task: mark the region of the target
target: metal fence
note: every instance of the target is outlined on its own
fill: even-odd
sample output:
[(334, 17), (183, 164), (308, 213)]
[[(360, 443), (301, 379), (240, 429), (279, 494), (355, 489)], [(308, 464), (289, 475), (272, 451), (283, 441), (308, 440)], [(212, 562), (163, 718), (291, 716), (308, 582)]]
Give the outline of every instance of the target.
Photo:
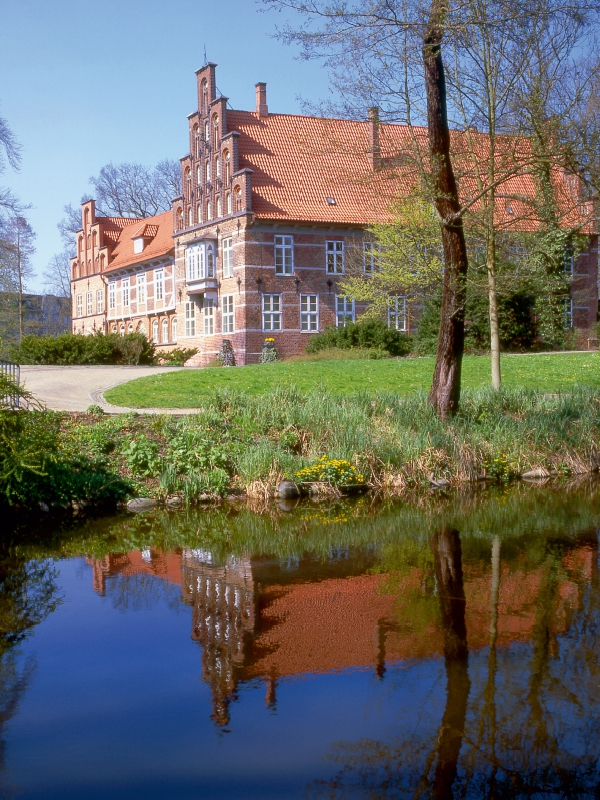
[[(20, 382), (20, 369), (19, 365), (11, 362), (0, 361), (0, 373), (9, 378), (18, 386)], [(15, 390), (6, 391), (0, 388), (0, 407), (19, 408), (19, 393)]]

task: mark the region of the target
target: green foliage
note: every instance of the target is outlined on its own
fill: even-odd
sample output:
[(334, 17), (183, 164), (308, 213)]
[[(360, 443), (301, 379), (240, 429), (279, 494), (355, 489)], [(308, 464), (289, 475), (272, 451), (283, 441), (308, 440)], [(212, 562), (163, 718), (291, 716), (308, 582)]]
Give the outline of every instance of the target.
[(340, 282), (340, 290), (348, 296), (367, 304), (366, 316), (387, 320), (390, 296), (411, 296), (440, 283), (442, 273), (440, 225), (431, 204), (416, 197), (408, 197), (397, 202), (389, 208), (389, 223), (375, 225), (368, 229), (367, 236), (372, 239), (372, 249), (366, 262), (370, 272), (365, 272), (362, 246), (355, 251), (349, 250), (346, 275)]
[[(530, 349), (535, 345), (537, 331), (534, 311), (535, 299), (529, 289), (521, 288), (501, 294), (498, 298), (500, 337), (502, 351), (521, 351)], [(467, 352), (479, 352), (489, 350), (490, 332), (488, 298), (482, 295), (471, 293), (467, 297), (465, 328), (465, 348)], [(417, 330), (413, 337), (415, 354), (424, 355), (436, 353), (440, 319), (441, 293), (437, 292), (426, 300), (422, 308)]]
[(173, 366), (184, 366), (186, 362), (198, 353), (198, 348), (175, 348), (168, 352), (160, 352), (156, 355), (161, 364)]
[(382, 355), (376, 357), (396, 356), (405, 356), (411, 351), (411, 339), (404, 333), (388, 327), (381, 319), (367, 319), (352, 323), (348, 323), (345, 327), (328, 327), (322, 332), (312, 337), (306, 349), (309, 354), (332, 348), (349, 349), (370, 349), (378, 352)]
[[(67, 504), (73, 501), (87, 500), (95, 503), (114, 502), (128, 496), (130, 485), (107, 467), (104, 458), (96, 458), (92, 449), (85, 452), (71, 446), (61, 431), (61, 415), (47, 411), (0, 411), (0, 504), (33, 507), (39, 502)], [(102, 450), (103, 444), (98, 443), (97, 452)]]
[(162, 461), (159, 444), (144, 435), (139, 435), (132, 439), (123, 449), (123, 453), (126, 467), (132, 472), (134, 476), (153, 477), (161, 473)]
[(154, 344), (141, 332), (130, 333), (122, 337), (113, 333), (104, 334), (98, 331), (91, 335), (64, 333), (55, 337), (30, 335), (23, 338), (20, 345), (13, 348), (11, 352), (12, 359), (20, 364), (75, 365), (128, 364), (155, 364)]
[(86, 413), (93, 416), (100, 416), (98, 417), (104, 416), (105, 413), (102, 407), (96, 404), (93, 404), (87, 408)]

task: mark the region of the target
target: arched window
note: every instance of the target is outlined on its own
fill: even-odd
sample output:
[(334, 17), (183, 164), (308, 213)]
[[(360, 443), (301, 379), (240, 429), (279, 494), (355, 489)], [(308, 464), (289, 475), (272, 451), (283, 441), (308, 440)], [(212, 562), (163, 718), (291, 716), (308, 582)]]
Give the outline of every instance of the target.
[(192, 136), (192, 146), (191, 151), (195, 153), (198, 158), (200, 154), (199, 126), (197, 122), (193, 127)]
[(94, 249), (94, 251), (97, 247), (97, 231), (94, 231), (92, 235), (92, 245)]
[(180, 206), (176, 211), (177, 223), (177, 229), (180, 230), (183, 228), (183, 210)]
[(84, 214), (84, 228), (86, 231), (90, 223), (90, 212), (89, 208), (86, 208)]
[(219, 120), (217, 115), (213, 115), (213, 147), (215, 151), (218, 149), (219, 137)]
[(119, 332), (122, 337), (126, 336), (125, 335), (125, 325), (121, 323)]
[(112, 332), (113, 334), (117, 334), (117, 327), (115, 324), (112, 328)]
[(220, 195), (217, 199), (216, 208), (216, 214), (217, 218), (223, 217), (222, 216), (222, 207), (221, 198)]
[(208, 119), (205, 123), (205, 139), (206, 143), (210, 143), (210, 127)]
[(80, 236), (79, 239), (79, 250), (82, 254), (83, 250), (83, 236)]
[(198, 164), (197, 171), (197, 182), (199, 186), (201, 185), (202, 181), (202, 166)]
[(197, 221), (199, 225), (203, 220), (202, 219), (202, 205), (198, 203), (197, 210)]
[(203, 79), (201, 86), (202, 106), (202, 113), (206, 115), (208, 108), (208, 94), (207, 79)]
[(129, 323), (128, 328), (128, 334), (132, 334), (134, 330), (134, 327), (132, 323)]
[(188, 213), (188, 227), (192, 227), (194, 223), (193, 218), (193, 209), (190, 205)]
[(188, 165), (185, 171), (185, 177), (186, 181), (185, 186), (185, 190), (188, 198), (188, 200), (191, 194), (191, 176), (192, 178), (191, 169)]
[(173, 319), (171, 327), (172, 331), (172, 341), (175, 342), (177, 341), (177, 319), (176, 315)]
[(105, 255), (103, 254), (101, 254), (100, 259), (100, 270), (103, 271), (104, 271), (105, 267)]
[(207, 160), (205, 166), (205, 178), (207, 184), (211, 181), (211, 164), (210, 160)]
[(227, 186), (230, 182), (231, 176), (231, 162), (230, 151), (225, 150), (223, 154), (224, 166), (224, 181)]
[(206, 248), (206, 278), (215, 278), (214, 261), (214, 250), (212, 244), (208, 244)]
[(158, 319), (155, 319), (152, 324), (152, 334), (153, 342), (156, 344), (160, 343), (159, 342), (159, 323)]
[(232, 204), (231, 193), (226, 194), (226, 213), (231, 215), (232, 211)]
[(217, 157), (215, 160), (215, 174), (216, 178), (220, 178), (221, 172), (220, 159), (217, 155)]
[(235, 189), (235, 210), (238, 211), (244, 210), (243, 209), (242, 190), (240, 186)]
[(206, 221), (208, 221), (212, 218), (212, 214), (211, 203), (209, 200), (206, 204)]
[(139, 332), (145, 335), (146, 333), (146, 328), (144, 323), (142, 322), (140, 322), (137, 329), (138, 331)]
[(162, 342), (165, 343), (169, 341), (169, 324), (168, 319), (163, 319), (162, 324)]

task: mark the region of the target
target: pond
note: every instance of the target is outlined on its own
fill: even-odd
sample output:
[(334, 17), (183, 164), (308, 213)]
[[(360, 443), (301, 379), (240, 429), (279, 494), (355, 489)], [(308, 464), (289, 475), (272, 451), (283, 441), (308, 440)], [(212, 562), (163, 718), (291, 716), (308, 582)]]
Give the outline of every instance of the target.
[(586, 480), (557, 488), (530, 486), (452, 494), (427, 493), (405, 502), (375, 503), (369, 499), (254, 508), (240, 504), (214, 510), (155, 511), (144, 514), (58, 524), (47, 522), (15, 530), (0, 559), (0, 795), (10, 798), (228, 798), (595, 797), (600, 780), (600, 662), (599, 483)]

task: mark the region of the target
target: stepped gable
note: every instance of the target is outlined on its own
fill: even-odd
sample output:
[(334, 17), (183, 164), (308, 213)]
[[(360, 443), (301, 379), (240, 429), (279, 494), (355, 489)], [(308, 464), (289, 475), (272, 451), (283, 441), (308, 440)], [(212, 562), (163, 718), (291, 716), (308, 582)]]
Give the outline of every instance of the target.
[[(174, 253), (172, 211), (142, 220), (138, 219), (111, 218), (117, 227), (119, 221), (123, 223), (115, 246), (112, 253), (109, 270), (165, 256)], [(141, 253), (134, 253), (134, 241), (137, 237), (144, 239), (145, 246)], [(133, 223), (137, 223), (136, 227), (132, 228)]]

